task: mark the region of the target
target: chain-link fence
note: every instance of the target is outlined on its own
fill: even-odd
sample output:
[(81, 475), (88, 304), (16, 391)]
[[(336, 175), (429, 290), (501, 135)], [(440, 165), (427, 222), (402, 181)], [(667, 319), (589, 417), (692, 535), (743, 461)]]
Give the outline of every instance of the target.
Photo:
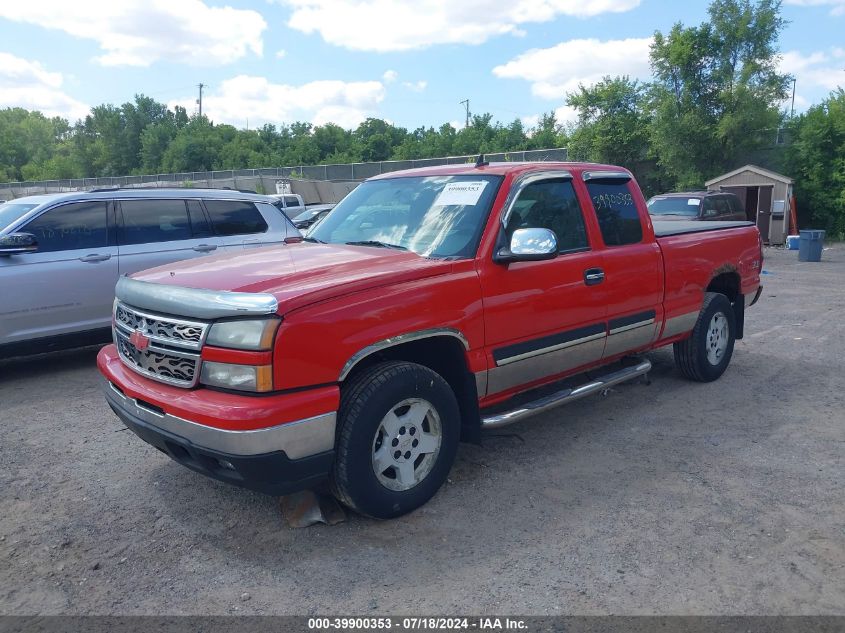
[[(192, 186), (197, 182), (211, 183), (215, 181), (232, 180), (240, 178), (300, 178), (310, 180), (341, 181), (360, 181), (379, 174), (411, 168), (472, 162), (476, 160), (476, 155), (437, 158), (341, 164), (305, 165), (289, 167), (192, 172), (146, 175), (0, 183), (0, 195), (6, 198), (41, 193), (120, 187)], [(567, 161), (567, 149), (561, 148), (536, 150), (489, 154), (484, 157), (490, 162), (549, 161)]]

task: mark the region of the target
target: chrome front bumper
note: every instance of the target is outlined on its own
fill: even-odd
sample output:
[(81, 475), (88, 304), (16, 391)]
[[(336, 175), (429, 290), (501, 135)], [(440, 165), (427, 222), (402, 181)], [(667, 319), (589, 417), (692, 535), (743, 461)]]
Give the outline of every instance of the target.
[(182, 439), (197, 447), (231, 455), (250, 456), (279, 452), (284, 452), (292, 461), (333, 450), (335, 439), (336, 412), (330, 412), (314, 417), (256, 430), (238, 431), (217, 428), (200, 424), (162, 412), (158, 412), (121, 392), (112, 382), (103, 379), (104, 395), (112, 407), (149, 426)]

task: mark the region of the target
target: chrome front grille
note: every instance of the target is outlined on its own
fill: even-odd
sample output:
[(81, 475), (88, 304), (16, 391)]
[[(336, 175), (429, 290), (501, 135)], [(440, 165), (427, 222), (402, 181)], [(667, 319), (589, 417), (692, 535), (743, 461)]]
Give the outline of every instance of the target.
[(196, 385), (200, 374), (200, 352), (210, 325), (204, 322), (183, 320), (178, 318), (141, 311), (117, 301), (114, 308), (114, 341), (122, 361), (136, 372), (158, 381), (182, 387), (192, 387)]
[(209, 324), (202, 322), (190, 321), (146, 313), (116, 302), (114, 313), (115, 324), (130, 334), (137, 330), (154, 340), (167, 344), (171, 344), (192, 349), (200, 349), (204, 340)]

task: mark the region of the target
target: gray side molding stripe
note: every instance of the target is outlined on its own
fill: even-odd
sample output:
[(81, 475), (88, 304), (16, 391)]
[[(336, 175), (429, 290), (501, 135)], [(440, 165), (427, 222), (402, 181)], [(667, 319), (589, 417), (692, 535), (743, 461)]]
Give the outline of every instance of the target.
[(277, 313), (278, 303), (273, 295), (261, 293), (249, 293), (190, 288), (145, 282), (124, 276), (118, 280), (115, 290), (117, 298), (130, 306), (162, 313), (208, 320), (229, 317), (270, 315)]
[(449, 336), (458, 339), (468, 351), (470, 347), (469, 342), (461, 332), (452, 328), (435, 328), (398, 335), (378, 342), (370, 345), (356, 352), (345, 364), (338, 378), (339, 383), (345, 379), (356, 364), (368, 356), (379, 351), (405, 343), (412, 341), (439, 336)]

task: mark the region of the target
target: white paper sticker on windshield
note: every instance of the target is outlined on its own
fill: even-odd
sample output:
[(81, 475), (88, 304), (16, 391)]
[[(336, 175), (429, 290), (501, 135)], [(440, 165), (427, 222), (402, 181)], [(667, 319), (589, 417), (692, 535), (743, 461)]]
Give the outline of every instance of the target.
[(700, 199), (694, 198), (689, 198), (687, 204), (691, 206), (695, 206), (699, 205), (700, 201)]
[(480, 198), (487, 184), (487, 181), (468, 181), (464, 182), (456, 182), (448, 183), (440, 193), (432, 206), (469, 205), (475, 205)]

